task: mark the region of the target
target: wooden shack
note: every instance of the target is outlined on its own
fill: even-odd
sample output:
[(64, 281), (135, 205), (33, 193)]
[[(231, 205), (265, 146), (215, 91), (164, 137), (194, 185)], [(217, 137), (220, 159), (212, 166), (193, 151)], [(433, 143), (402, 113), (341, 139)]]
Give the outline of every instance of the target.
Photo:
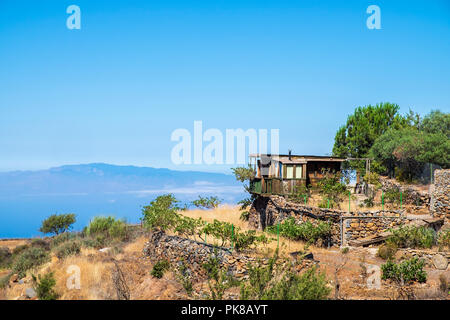
[(346, 160), (341, 158), (325, 156), (297, 155), (290, 154), (286, 155), (254, 154), (250, 154), (250, 162), (256, 173), (254, 178), (250, 182), (250, 192), (257, 194), (270, 194), (285, 195), (294, 193), (297, 186), (316, 186), (318, 181), (324, 177), (322, 172), (337, 172), (341, 170), (341, 164)]

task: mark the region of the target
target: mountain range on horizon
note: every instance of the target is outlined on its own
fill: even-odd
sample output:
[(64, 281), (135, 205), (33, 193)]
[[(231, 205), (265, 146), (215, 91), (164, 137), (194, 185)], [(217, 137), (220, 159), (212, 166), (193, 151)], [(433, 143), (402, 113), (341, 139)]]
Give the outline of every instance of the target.
[(161, 168), (113, 165), (101, 163), (66, 165), (45, 170), (29, 171), (14, 171), (0, 173), (0, 238), (39, 236), (38, 230), (42, 220), (54, 213), (76, 213), (77, 221), (74, 226), (75, 230), (81, 230), (94, 216), (103, 215), (109, 215), (125, 219), (131, 223), (138, 223), (140, 220), (142, 208), (159, 195), (171, 193), (183, 203), (188, 203), (200, 196), (217, 196), (223, 203), (234, 204), (246, 196), (243, 186), (231, 174), (215, 173), (196, 171), (179, 171)]
[(90, 164), (66, 165), (45, 170), (0, 172), (0, 197), (15, 196), (88, 194), (103, 194), (126, 193), (139, 195), (163, 193), (179, 193), (183, 194), (198, 193), (239, 193), (243, 191), (241, 184), (230, 174), (195, 171), (179, 171), (161, 168), (115, 165), (103, 163), (92, 163)]

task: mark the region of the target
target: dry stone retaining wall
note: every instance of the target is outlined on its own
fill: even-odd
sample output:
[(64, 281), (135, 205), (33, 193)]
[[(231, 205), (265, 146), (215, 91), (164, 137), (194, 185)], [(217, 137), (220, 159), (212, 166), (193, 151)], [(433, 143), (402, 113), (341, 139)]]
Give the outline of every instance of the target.
[(350, 240), (355, 240), (377, 235), (383, 232), (409, 222), (409, 220), (403, 216), (403, 212), (399, 210), (373, 211), (359, 212), (354, 214), (339, 210), (314, 207), (308, 206), (290, 201), (281, 196), (271, 196), (267, 197), (259, 197), (254, 201), (250, 210), (249, 221), (249, 225), (254, 228), (262, 230), (267, 226), (274, 225), (290, 217), (294, 217), (299, 224), (308, 221), (315, 223), (319, 221), (328, 221), (332, 222), (332, 235), (331, 239), (332, 245), (340, 245), (343, 234), (345, 243)]
[[(153, 263), (163, 259), (168, 260), (172, 265), (179, 266), (183, 263), (187, 269), (188, 276), (195, 281), (205, 280), (207, 276), (203, 268), (203, 264), (208, 262), (211, 256), (217, 257), (220, 263), (228, 272), (238, 279), (248, 279), (248, 263), (253, 265), (258, 264), (267, 265), (269, 259), (260, 259), (233, 251), (227, 248), (219, 247), (177, 236), (169, 235), (162, 231), (154, 231), (151, 235), (143, 250), (144, 255), (148, 256)], [(311, 258), (303, 260), (299, 267), (305, 267), (315, 263)]]
[(435, 170), (434, 175), (434, 184), (431, 198), (430, 209), (431, 214), (436, 217), (445, 218), (446, 222), (450, 222), (450, 169), (443, 169), (439, 170)]
[(394, 179), (390, 179), (386, 177), (380, 177), (380, 181), (383, 190), (391, 189), (394, 188), (399, 189), (402, 193), (402, 203), (407, 204), (415, 205), (420, 208), (421, 207), (427, 207), (430, 202), (430, 198), (431, 198), (429, 193), (424, 191), (418, 190), (412, 186), (401, 184)]

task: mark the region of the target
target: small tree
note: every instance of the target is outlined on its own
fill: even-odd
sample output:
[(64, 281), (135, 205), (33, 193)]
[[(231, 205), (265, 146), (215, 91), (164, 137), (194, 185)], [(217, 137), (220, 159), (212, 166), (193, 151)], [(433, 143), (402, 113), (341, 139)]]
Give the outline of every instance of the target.
[(159, 228), (164, 231), (173, 228), (176, 224), (178, 219), (178, 215), (177, 211), (182, 210), (177, 204), (179, 201), (171, 194), (165, 194), (167, 195), (158, 196), (155, 200), (150, 202), (150, 205), (144, 206), (142, 211), (143, 217), (142, 219), (145, 226), (149, 228)]
[(198, 208), (213, 209), (218, 207), (221, 202), (221, 201), (218, 197), (214, 196), (206, 197), (199, 196), (199, 198), (191, 202), (192, 204), (193, 205)]
[(54, 214), (49, 217), (43, 221), (39, 231), (45, 234), (51, 233), (57, 235), (65, 232), (71, 228), (76, 221), (75, 214)]
[(36, 276), (32, 275), (32, 277), (34, 285), (37, 295), (40, 300), (57, 300), (59, 296), (59, 295), (54, 289), (55, 284), (56, 286), (56, 281), (52, 272), (48, 273), (41, 277), (41, 275)]

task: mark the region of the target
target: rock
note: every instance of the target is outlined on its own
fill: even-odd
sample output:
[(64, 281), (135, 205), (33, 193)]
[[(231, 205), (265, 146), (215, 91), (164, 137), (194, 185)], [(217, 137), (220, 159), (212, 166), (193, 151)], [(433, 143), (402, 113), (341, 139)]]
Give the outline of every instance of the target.
[(18, 276), (19, 275), (15, 274), (11, 276), (10, 281), (11, 282), (16, 282), (20, 279), (18, 279)]
[(105, 253), (111, 250), (111, 248), (107, 247), (105, 248), (99, 249), (99, 252)]
[(32, 288), (28, 288), (25, 290), (25, 294), (27, 298), (32, 299), (36, 297), (37, 295), (36, 291)]
[(24, 280), (22, 279), (17, 282), (20, 284), (24, 284)]
[(432, 259), (434, 265), (436, 269), (441, 270), (446, 270), (448, 266), (448, 259), (440, 254), (436, 254)]

